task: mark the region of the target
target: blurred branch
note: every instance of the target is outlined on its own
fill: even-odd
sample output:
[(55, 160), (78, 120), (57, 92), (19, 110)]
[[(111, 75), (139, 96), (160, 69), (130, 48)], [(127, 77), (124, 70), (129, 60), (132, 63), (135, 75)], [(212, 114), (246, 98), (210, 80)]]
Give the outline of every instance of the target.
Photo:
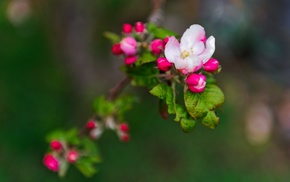
[(151, 14), (148, 19), (148, 21), (153, 23), (157, 25), (161, 25), (164, 19), (164, 17), (163, 8), (166, 0), (152, 0), (153, 6), (153, 10)]
[(131, 79), (127, 77), (124, 78), (111, 89), (110, 89), (109, 93), (107, 97), (107, 99), (112, 101), (113, 100), (120, 94), (125, 87), (129, 84)]

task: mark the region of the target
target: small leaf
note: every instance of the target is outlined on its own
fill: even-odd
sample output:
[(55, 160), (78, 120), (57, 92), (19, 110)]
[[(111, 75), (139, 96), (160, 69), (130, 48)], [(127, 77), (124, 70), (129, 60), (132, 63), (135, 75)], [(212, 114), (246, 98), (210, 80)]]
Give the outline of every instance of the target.
[(192, 119), (182, 118), (180, 122), (180, 124), (182, 128), (182, 130), (186, 133), (187, 133), (191, 132), (194, 128), (196, 124), (196, 121)]
[(99, 96), (101, 97), (96, 98), (94, 102), (94, 108), (96, 113), (101, 116), (106, 116), (112, 114), (114, 111), (114, 107), (113, 103), (110, 102), (106, 100), (104, 96)]
[(167, 105), (168, 105), (168, 113), (170, 114), (174, 114), (175, 112), (174, 105), (174, 101), (173, 92), (172, 88), (165, 84), (161, 83), (156, 86), (151, 90), (150, 91), (151, 94), (156, 96), (161, 99), (163, 99), (165, 100)]
[(183, 108), (185, 107), (178, 104), (175, 105), (176, 116), (174, 120), (178, 122), (180, 122), (182, 118), (187, 118), (188, 113), (187, 112), (185, 108)]
[(194, 93), (189, 90), (184, 94), (185, 105), (187, 110), (191, 116), (195, 119), (199, 119), (200, 118), (209, 111), (213, 110), (218, 107), (222, 105), (224, 101), (224, 97), (223, 93), (220, 89), (220, 88), (213, 84), (207, 84), (205, 89), (204, 92), (200, 93)]
[(136, 86), (140, 86), (147, 87), (150, 89), (157, 85), (159, 81), (156, 76), (159, 74), (159, 70), (156, 68), (156, 64), (152, 62), (148, 62), (150, 63), (145, 63), (139, 66), (133, 67), (126, 67), (125, 71), (132, 79), (132, 85)]
[(152, 62), (156, 62), (157, 59), (156, 56), (155, 56), (150, 52), (144, 52), (140, 57), (138, 63), (141, 64)]
[(93, 176), (97, 171), (96, 167), (95, 167), (91, 161), (91, 160), (86, 157), (83, 157), (76, 161), (75, 165), (77, 168), (84, 176), (89, 177)]
[(217, 126), (219, 121), (219, 117), (217, 117), (214, 111), (209, 111), (205, 117), (203, 118), (202, 123), (204, 125), (212, 129), (213, 129)]
[(147, 28), (149, 32), (149, 33), (154, 34), (155, 37), (158, 38), (163, 39), (169, 36), (176, 36), (178, 35), (174, 32), (167, 29), (161, 27), (157, 27), (156, 25), (152, 23), (148, 23)]
[(119, 43), (121, 41), (121, 37), (118, 35), (114, 33), (110, 32), (104, 32), (104, 36), (110, 40), (111, 40), (112, 43)]
[(114, 102), (115, 109), (117, 112), (117, 118), (118, 116), (119, 120), (122, 120), (123, 118), (124, 113), (125, 113), (132, 108), (133, 103), (137, 101), (136, 97), (135, 97), (131, 95), (121, 95), (123, 96), (119, 96)]

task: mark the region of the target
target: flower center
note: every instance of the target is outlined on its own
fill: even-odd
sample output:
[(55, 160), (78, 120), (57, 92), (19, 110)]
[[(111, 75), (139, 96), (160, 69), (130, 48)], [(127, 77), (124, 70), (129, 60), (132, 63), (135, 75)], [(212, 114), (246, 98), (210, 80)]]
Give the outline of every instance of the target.
[(181, 52), (181, 58), (184, 59), (190, 55), (190, 54), (191, 53), (186, 50), (185, 50)]

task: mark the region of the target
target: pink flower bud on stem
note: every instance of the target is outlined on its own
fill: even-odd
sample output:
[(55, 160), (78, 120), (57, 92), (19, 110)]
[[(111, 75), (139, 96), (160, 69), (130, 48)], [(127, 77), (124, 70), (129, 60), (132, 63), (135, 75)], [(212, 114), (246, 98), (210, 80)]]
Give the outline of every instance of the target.
[(113, 45), (111, 50), (113, 54), (117, 55), (121, 55), (123, 52), (121, 48), (119, 43), (117, 44), (115, 44)]
[(211, 58), (203, 65), (203, 69), (208, 72), (216, 72), (214, 71), (218, 70), (219, 64), (218, 60), (215, 59), (215, 58)]
[(122, 133), (120, 136), (120, 140), (123, 142), (128, 142), (130, 139), (130, 137), (128, 133)]
[(128, 34), (132, 33), (132, 30), (133, 28), (131, 24), (125, 23), (124, 25), (123, 23), (122, 31), (123, 29), (123, 33)]
[(172, 67), (172, 63), (168, 62), (168, 60), (166, 58), (160, 57), (157, 59), (157, 66), (160, 71), (164, 71), (165, 72), (171, 69)]
[(52, 140), (50, 143), (50, 147), (55, 151), (58, 151), (62, 149), (62, 145), (60, 141), (56, 140)]
[(127, 37), (123, 38), (120, 44), (120, 47), (123, 52), (127, 55), (132, 55), (136, 54), (137, 50), (137, 42), (134, 38), (130, 37)]
[(86, 128), (91, 130), (92, 129), (96, 128), (97, 127), (97, 123), (93, 120), (91, 120), (87, 122), (86, 127)]
[(145, 28), (144, 24), (141, 22), (136, 22), (135, 26), (135, 30), (137, 33), (141, 33), (144, 32)]
[(79, 156), (77, 151), (76, 150), (72, 150), (68, 152), (66, 158), (68, 161), (68, 162), (73, 163), (77, 160)]
[(129, 127), (128, 124), (124, 123), (120, 124), (119, 127), (120, 131), (124, 132), (128, 132), (129, 131)]
[(188, 86), (189, 90), (195, 93), (200, 93), (204, 91), (206, 83), (206, 77), (204, 75), (200, 74), (197, 74), (193, 73), (191, 74), (186, 78), (186, 82)]
[(56, 172), (60, 169), (59, 168), (60, 162), (51, 154), (46, 154), (43, 159), (43, 163), (48, 169), (53, 171)]
[(159, 39), (156, 39), (152, 41), (150, 46), (152, 53), (157, 55), (162, 53), (164, 45), (163, 44), (163, 40)]
[(126, 65), (130, 65), (134, 64), (137, 60), (138, 58), (135, 56), (127, 56), (124, 61), (124, 62)]

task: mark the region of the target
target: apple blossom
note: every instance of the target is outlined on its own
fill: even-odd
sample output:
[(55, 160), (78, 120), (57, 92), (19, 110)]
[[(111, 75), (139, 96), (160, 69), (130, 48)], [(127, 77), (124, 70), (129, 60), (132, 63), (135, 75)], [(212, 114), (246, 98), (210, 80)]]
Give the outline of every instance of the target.
[(123, 38), (120, 44), (120, 47), (123, 52), (127, 55), (134, 55), (137, 51), (137, 42), (134, 38), (130, 37), (126, 37), (124, 38)]
[(172, 67), (172, 63), (168, 62), (168, 60), (166, 58), (160, 57), (157, 59), (157, 65), (158, 69), (165, 72), (166, 71), (170, 70)]
[(200, 93), (204, 91), (206, 83), (206, 77), (204, 75), (200, 74), (198, 74), (192, 73), (191, 75), (190, 73), (186, 79), (186, 82), (188, 86), (189, 90), (190, 90), (195, 93)]
[(43, 159), (43, 162), (46, 167), (50, 170), (55, 171), (53, 172), (57, 172), (59, 169), (60, 162), (51, 154), (46, 154)]
[(168, 61), (175, 64), (176, 69), (180, 70), (183, 74), (187, 74), (198, 70), (210, 59), (213, 54), (215, 50), (215, 38), (211, 35), (206, 41), (206, 43), (202, 42), (205, 40), (205, 32), (203, 27), (199, 25), (195, 24), (190, 26), (190, 28), (185, 31), (181, 38), (180, 43), (178, 41), (174, 36), (170, 37), (168, 42), (165, 47), (165, 55)]
[(218, 59), (217, 61), (215, 58), (213, 58), (209, 59), (203, 66), (203, 69), (208, 72), (214, 72), (218, 69), (219, 65)]

